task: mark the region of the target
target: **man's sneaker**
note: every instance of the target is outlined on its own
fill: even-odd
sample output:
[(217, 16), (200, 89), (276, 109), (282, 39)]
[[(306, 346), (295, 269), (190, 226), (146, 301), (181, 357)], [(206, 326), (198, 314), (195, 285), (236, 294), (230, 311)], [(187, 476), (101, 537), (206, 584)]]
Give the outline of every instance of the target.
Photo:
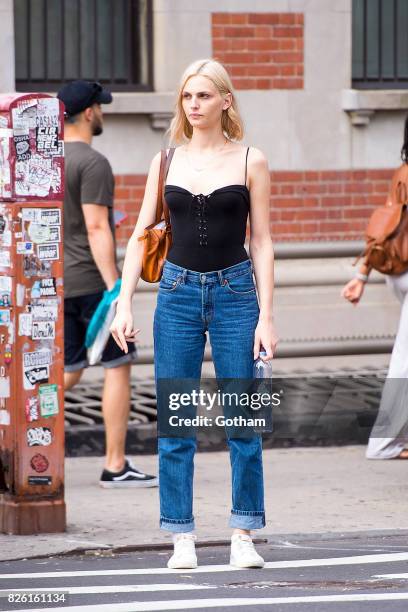
[(250, 536), (246, 534), (242, 534), (234, 534), (231, 538), (231, 544), (230, 565), (241, 568), (260, 568), (264, 566), (264, 560), (256, 551), (254, 545)]
[(168, 568), (173, 569), (193, 569), (197, 568), (197, 558), (195, 550), (195, 544), (196, 536), (191, 533), (178, 533), (173, 536), (174, 548), (174, 553), (167, 563)]
[(134, 467), (128, 459), (126, 458), (124, 468), (119, 472), (112, 472), (106, 469), (103, 470), (99, 483), (102, 488), (132, 488), (153, 487), (158, 486), (158, 477), (141, 472)]

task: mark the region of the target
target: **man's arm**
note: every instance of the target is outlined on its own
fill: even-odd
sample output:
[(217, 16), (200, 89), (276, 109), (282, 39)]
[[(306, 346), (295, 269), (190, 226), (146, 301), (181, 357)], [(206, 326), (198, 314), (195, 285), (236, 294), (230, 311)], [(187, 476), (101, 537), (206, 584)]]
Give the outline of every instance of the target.
[(115, 247), (112, 232), (109, 223), (108, 214), (109, 210), (107, 206), (89, 203), (84, 203), (82, 207), (86, 225), (91, 252), (97, 267), (105, 283), (108, 290), (112, 289), (118, 277), (118, 272), (115, 260)]

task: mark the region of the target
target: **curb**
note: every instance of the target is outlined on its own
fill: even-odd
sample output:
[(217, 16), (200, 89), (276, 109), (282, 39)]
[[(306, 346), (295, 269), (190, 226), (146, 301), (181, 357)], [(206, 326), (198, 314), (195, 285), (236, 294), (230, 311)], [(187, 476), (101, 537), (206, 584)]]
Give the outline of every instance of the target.
[[(403, 537), (404, 541), (408, 541), (408, 529), (391, 529), (361, 530), (349, 532), (322, 532), (300, 533), (287, 533), (267, 535), (263, 538), (253, 538), (254, 544), (261, 545), (281, 546), (289, 543), (332, 542), (344, 540), (355, 540), (363, 538), (370, 539)], [(134, 552), (148, 552), (172, 550), (172, 544), (168, 541), (159, 543), (139, 544), (115, 547), (107, 545), (102, 548), (100, 544), (94, 548), (86, 547), (48, 554), (23, 556), (13, 558), (1, 559), (0, 563), (33, 559), (46, 559), (58, 557), (91, 556), (113, 556), (117, 554), (128, 554)], [(196, 548), (225, 547), (230, 546), (230, 540), (221, 539), (196, 542)]]

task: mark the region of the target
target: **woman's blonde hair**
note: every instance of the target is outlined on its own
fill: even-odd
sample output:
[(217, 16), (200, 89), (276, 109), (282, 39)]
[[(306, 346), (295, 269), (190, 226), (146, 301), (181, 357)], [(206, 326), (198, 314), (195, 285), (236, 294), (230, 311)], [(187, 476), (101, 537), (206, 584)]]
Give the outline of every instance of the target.
[(191, 124), (188, 121), (182, 106), (182, 93), (187, 82), (191, 77), (199, 75), (204, 76), (211, 80), (222, 96), (231, 92), (232, 98), (232, 102), (229, 108), (222, 112), (221, 122), (223, 133), (229, 138), (233, 140), (242, 140), (244, 132), (242, 120), (239, 113), (235, 96), (231, 80), (227, 71), (223, 65), (214, 59), (205, 59), (203, 60), (198, 60), (189, 65), (182, 76), (176, 102), (175, 111), (169, 130), (171, 142), (176, 144), (191, 139), (193, 131)]

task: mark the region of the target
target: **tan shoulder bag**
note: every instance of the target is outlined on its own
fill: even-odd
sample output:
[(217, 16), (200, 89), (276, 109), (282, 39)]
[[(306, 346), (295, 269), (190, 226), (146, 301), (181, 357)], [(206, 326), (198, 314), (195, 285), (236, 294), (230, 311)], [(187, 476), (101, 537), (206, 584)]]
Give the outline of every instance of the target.
[[(167, 156), (166, 150), (161, 150), (161, 159), (158, 186), (156, 212), (155, 222), (145, 228), (143, 236), (138, 237), (138, 241), (144, 241), (144, 247), (142, 264), (141, 277), (144, 281), (154, 283), (160, 280), (165, 259), (172, 243), (172, 237), (169, 210), (164, 195), (164, 190), (165, 182), (169, 168), (174, 152), (175, 148), (170, 148)], [(161, 218), (164, 212), (164, 219)]]

